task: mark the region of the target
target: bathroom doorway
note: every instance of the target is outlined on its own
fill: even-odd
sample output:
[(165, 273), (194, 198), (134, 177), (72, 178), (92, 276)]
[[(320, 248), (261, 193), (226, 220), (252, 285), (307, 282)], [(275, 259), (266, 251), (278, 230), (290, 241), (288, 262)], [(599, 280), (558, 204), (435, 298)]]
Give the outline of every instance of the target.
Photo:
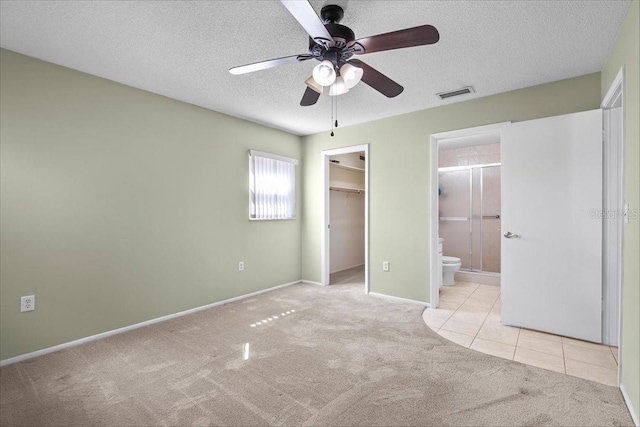
[(460, 259), (461, 267), (455, 274), (458, 280), (499, 286), (500, 275), (501, 253), (500, 169), (501, 165), (500, 150), (500, 130), (506, 123), (496, 124), (431, 135), (431, 278), (431, 307), (438, 307), (440, 275), (438, 248), (438, 239), (443, 238), (443, 255)]

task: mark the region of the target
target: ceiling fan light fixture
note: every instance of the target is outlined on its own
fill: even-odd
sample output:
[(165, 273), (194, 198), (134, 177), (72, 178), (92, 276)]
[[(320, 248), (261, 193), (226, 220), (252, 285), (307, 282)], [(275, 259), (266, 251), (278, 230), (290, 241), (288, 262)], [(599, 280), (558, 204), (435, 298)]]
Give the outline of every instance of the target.
[(348, 92), (349, 90), (345, 81), (342, 76), (338, 76), (333, 84), (331, 85), (329, 93), (330, 96), (334, 96), (341, 95)]
[(315, 81), (322, 86), (330, 86), (335, 82), (336, 78), (336, 72), (332, 63), (328, 60), (324, 60), (314, 67), (312, 76)]
[(323, 86), (316, 81), (313, 76), (310, 76), (305, 82), (306, 85), (311, 89), (320, 94), (322, 94), (323, 90)]
[(348, 63), (346, 63), (341, 66), (340, 70), (340, 74), (344, 80), (346, 85), (349, 89), (355, 86), (361, 79), (363, 75), (363, 70), (360, 68), (352, 65)]

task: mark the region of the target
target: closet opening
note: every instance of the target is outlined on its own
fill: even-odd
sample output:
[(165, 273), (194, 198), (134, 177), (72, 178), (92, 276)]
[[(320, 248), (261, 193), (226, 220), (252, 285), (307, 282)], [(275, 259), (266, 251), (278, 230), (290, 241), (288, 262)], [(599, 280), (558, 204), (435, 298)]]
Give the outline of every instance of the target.
[(330, 285), (344, 283), (364, 283), (365, 293), (369, 291), (368, 280), (368, 145), (362, 145), (322, 151), (324, 193), (324, 208), (322, 261), (322, 285)]

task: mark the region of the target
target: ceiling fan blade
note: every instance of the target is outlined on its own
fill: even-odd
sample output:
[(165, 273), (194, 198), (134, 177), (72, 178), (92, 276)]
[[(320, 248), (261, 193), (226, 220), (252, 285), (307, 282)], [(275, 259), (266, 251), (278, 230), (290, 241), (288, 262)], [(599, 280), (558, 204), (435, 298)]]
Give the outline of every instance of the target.
[(299, 55), (296, 55), (274, 59), (263, 61), (230, 68), (229, 71), (232, 74), (237, 75), (244, 74), (288, 64), (300, 62), (312, 58), (312, 56), (307, 54), (303, 54)]
[(404, 88), (400, 85), (375, 69), (360, 60), (352, 59), (347, 62), (363, 70), (363, 75), (361, 81), (365, 83), (389, 98), (395, 97), (396, 96), (403, 92)]
[(324, 24), (308, 1), (292, 0), (280, 0), (281, 2), (301, 25), (314, 41), (324, 44), (328, 46), (334, 44), (334, 41), (331, 35), (325, 27)]
[(397, 49), (438, 43), (439, 39), (439, 33), (437, 29), (430, 25), (425, 25), (406, 29), (364, 38), (357, 40), (355, 44), (357, 47), (358, 43), (364, 50), (356, 48), (356, 53), (362, 54)]
[(319, 93), (308, 87), (307, 87), (305, 92), (301, 100), (300, 105), (303, 106), (307, 106), (314, 105), (320, 97), (320, 93)]

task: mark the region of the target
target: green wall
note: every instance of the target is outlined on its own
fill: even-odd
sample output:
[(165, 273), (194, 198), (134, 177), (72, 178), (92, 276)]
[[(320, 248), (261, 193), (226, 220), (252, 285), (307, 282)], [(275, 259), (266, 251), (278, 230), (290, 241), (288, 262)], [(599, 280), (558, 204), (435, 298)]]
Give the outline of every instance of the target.
[[(634, 1), (603, 72), (338, 129), (334, 138), (327, 133), (298, 137), (4, 50), (0, 50), (0, 169), (1, 173), (0, 210), (0, 360), (299, 279), (320, 281), (321, 199), (320, 154), (321, 150), (370, 143), (370, 291), (429, 302), (429, 186), (429, 135), (434, 133), (507, 121), (522, 121), (597, 108), (621, 64), (626, 66), (625, 197), (636, 211), (640, 205), (638, 162), (639, 155), (638, 2)], [(257, 149), (304, 160), (298, 170), (298, 219), (293, 221), (248, 222), (247, 149)], [(623, 304), (623, 381), (636, 411), (640, 408), (639, 352), (639, 221), (635, 218), (625, 229)], [(35, 294), (37, 311), (19, 314), (19, 296)], [(391, 272), (382, 272), (381, 261), (391, 261)], [(245, 273), (236, 272), (239, 260), (246, 261)], [(379, 98), (381, 103), (401, 101)]]
[[(600, 73), (580, 77), (481, 98), (336, 130), (334, 138), (327, 132), (304, 137), (302, 146), (304, 163), (303, 176), (304, 212), (302, 236), (302, 275), (304, 279), (320, 282), (321, 278), (321, 254), (320, 248), (322, 229), (321, 205), (323, 194), (321, 179), (321, 150), (370, 143), (369, 159), (370, 185), (370, 291), (427, 302), (430, 298), (429, 262), (430, 258), (430, 134), (507, 121), (515, 122), (599, 108), (601, 94)], [(382, 261), (390, 261), (390, 272), (382, 272)], [(379, 102), (384, 103), (397, 101), (380, 97)], [(363, 86), (357, 90), (371, 90)]]
[[(0, 52), (1, 187), (0, 212), (1, 247), (0, 286), (0, 359), (4, 359), (43, 348), (300, 279), (300, 246), (301, 220), (252, 222), (248, 221), (248, 149), (256, 149), (296, 158), (301, 158), (299, 137), (4, 50)], [(20, 295), (36, 295), (36, 311), (19, 313)], [(237, 261), (245, 261), (246, 271), (237, 273)], [(298, 184), (298, 216), (300, 212), (301, 190)]]
[(640, 3), (633, 0), (611, 54), (602, 73), (602, 97), (606, 93), (621, 66), (625, 66), (625, 90), (623, 95), (625, 112), (624, 123), (624, 198), (636, 215), (629, 223), (624, 225), (623, 248), (623, 267), (621, 349), (622, 383), (628, 394), (634, 409), (636, 417), (640, 416), (640, 285), (640, 231), (638, 213), (640, 209), (640, 169), (638, 164), (640, 157), (640, 131), (639, 127), (640, 105)]

